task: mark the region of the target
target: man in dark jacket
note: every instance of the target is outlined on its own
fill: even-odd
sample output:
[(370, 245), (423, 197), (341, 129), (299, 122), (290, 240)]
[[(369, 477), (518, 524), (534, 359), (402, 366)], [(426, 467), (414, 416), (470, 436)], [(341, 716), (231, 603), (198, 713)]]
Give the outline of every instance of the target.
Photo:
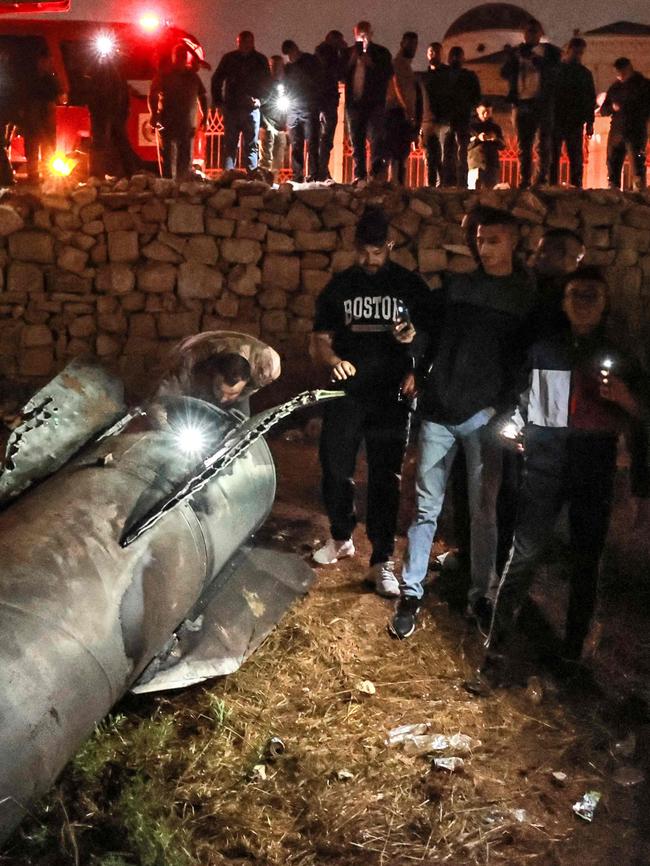
[(477, 617), (496, 588), (496, 555), (497, 543), (496, 502), (500, 481), (501, 452), (488, 425), (494, 416), (514, 404), (514, 384), (524, 345), (524, 324), (534, 301), (534, 284), (528, 272), (515, 269), (513, 257), (518, 238), (517, 221), (508, 213), (486, 208), (479, 215), (476, 238), (481, 267), (470, 274), (447, 274), (440, 296), (441, 307), (429, 347), (414, 376), (408, 376), (402, 389), (407, 396), (417, 396), (421, 423), (416, 484), (416, 515), (408, 531), (408, 547), (402, 572), (402, 595), (390, 628), (395, 637), (406, 638), (414, 631), (432, 546), (450, 472), (459, 446), (463, 448), (466, 460), (471, 526), (471, 584), (467, 601)]
[(596, 104), (596, 92), (592, 73), (583, 65), (582, 61), (587, 45), (581, 37), (574, 37), (569, 41), (564, 59), (559, 68), (555, 88), (555, 121), (553, 135), (553, 148), (549, 179), (551, 185), (557, 185), (562, 144), (565, 143), (570, 167), (570, 184), (575, 187), (582, 187), (583, 179), (583, 133), (590, 139), (593, 134), (594, 115)]
[(332, 179), (328, 167), (338, 121), (339, 91), (339, 83), (344, 80), (347, 63), (347, 44), (341, 32), (337, 30), (332, 30), (326, 35), (325, 40), (316, 47), (315, 54), (321, 64), (322, 70), (322, 87), (319, 118), (320, 122), (319, 166), (320, 180)]
[(629, 59), (622, 57), (614, 62), (617, 79), (610, 87), (600, 111), (603, 116), (611, 115), (611, 122), (607, 145), (608, 163), (608, 178), (610, 188), (620, 188), (622, 171), (626, 153), (629, 153), (634, 173), (633, 185), (636, 190), (646, 189), (646, 165), (647, 127), (650, 110), (650, 81), (634, 69)]
[(185, 180), (190, 172), (192, 160), (192, 146), (196, 127), (197, 109), (200, 109), (200, 124), (204, 126), (207, 115), (207, 104), (206, 91), (196, 70), (192, 66), (187, 47), (183, 44), (178, 44), (173, 51), (171, 69), (158, 74), (152, 83), (149, 96), (152, 126), (160, 125), (163, 177)]
[(326, 406), (320, 445), (323, 497), (330, 522), (331, 538), (312, 555), (319, 565), (328, 565), (355, 554), (352, 536), (356, 523), (353, 480), (358, 451), (365, 440), (368, 469), (367, 534), (372, 547), (368, 579), (380, 595), (397, 596), (400, 590), (394, 573), (393, 553), (398, 509), (402, 461), (408, 436), (409, 406), (400, 399), (400, 383), (412, 365), (419, 330), (424, 322), (431, 323), (429, 311), (431, 293), (422, 278), (389, 260), (388, 221), (382, 210), (366, 207), (355, 230), (357, 264), (335, 275), (317, 300), (311, 346), (311, 357), (328, 370), (330, 379), (347, 394)]
[(367, 21), (361, 21), (354, 27), (355, 44), (348, 49), (347, 67), (345, 75), (346, 91), (346, 109), (354, 163), (354, 183), (365, 182), (367, 178), (366, 151), (366, 138), (370, 140), (371, 160), (371, 176), (382, 176), (385, 172), (385, 116), (387, 89), (393, 73), (392, 59), (389, 50), (372, 42), (372, 27)]
[(445, 136), (443, 144), (443, 165), (444, 185), (467, 188), (468, 162), (468, 147), (470, 139), (470, 124), (473, 111), (480, 99), (481, 93), (479, 80), (476, 73), (463, 68), (464, 52), (460, 46), (450, 48), (448, 59), (449, 66), (448, 75), (449, 97), (449, 129)]
[(596, 268), (585, 268), (567, 278), (564, 301), (568, 327), (532, 345), (526, 366), (527, 386), (521, 395), (519, 408), (502, 434), (524, 454), (526, 469), (518, 508), (513, 550), (500, 582), (485, 660), (476, 677), (466, 684), (469, 690), (482, 695), (495, 685), (509, 685), (508, 653), (519, 609), (525, 599), (563, 503), (569, 502), (570, 544), (572, 566), (563, 655), (567, 660), (579, 660), (595, 607), (600, 556), (604, 546), (612, 504), (618, 437), (627, 425), (638, 426), (642, 417), (641, 382), (638, 365), (606, 337), (603, 320), (607, 299), (607, 286)]
[(387, 102), (387, 153), (390, 161), (391, 181), (404, 185), (406, 181), (406, 168), (412, 144), (420, 129), (422, 113), (422, 94), (411, 64), (417, 51), (418, 39), (417, 33), (410, 31), (403, 34), (400, 45), (400, 49), (393, 59), (394, 74), (388, 89)]
[(224, 141), (225, 158), (223, 167), (229, 171), (237, 166), (237, 151), (240, 133), (242, 137), (243, 158), (247, 169), (252, 172), (258, 166), (258, 141), (260, 125), (260, 108), (271, 86), (271, 79), (268, 60), (264, 55), (256, 51), (254, 36), (250, 31), (242, 31), (237, 38), (237, 49), (223, 56), (212, 78), (211, 87), (213, 106), (223, 110), (225, 134)]
[(427, 171), (427, 184), (432, 187), (443, 185), (442, 157), (442, 143), (449, 129), (449, 67), (442, 62), (442, 43), (432, 42), (427, 48), (428, 69), (419, 75), (423, 98), (423, 112), (421, 134), (426, 157)]
[(543, 184), (547, 183), (550, 164), (554, 117), (555, 82), (561, 59), (561, 50), (549, 43), (541, 44), (543, 30), (538, 20), (532, 19), (524, 32), (524, 42), (510, 51), (509, 56), (501, 71), (501, 76), (507, 80), (509, 85), (508, 99), (514, 106), (514, 122), (518, 137), (520, 168), (520, 188), (529, 188), (532, 176), (532, 151), (536, 133), (538, 136), (538, 149), (539, 163), (536, 183)]
[(287, 98), (284, 82), (284, 61), (281, 55), (270, 55), (269, 64), (272, 82), (266, 98), (261, 109), (261, 125), (263, 133), (261, 144), (260, 167), (266, 171), (271, 172), (274, 183), (279, 180), (280, 172), (283, 167), (288, 136), (287, 131)]
[(294, 182), (301, 183), (305, 181), (304, 155), (304, 146), (306, 141), (308, 148), (308, 181), (318, 180), (320, 176), (319, 169), (319, 106), (322, 89), (322, 71), (320, 63), (314, 55), (301, 51), (293, 40), (284, 40), (281, 51), (289, 60), (284, 69), (284, 83), (287, 99), (287, 126), (292, 149), (292, 169)]

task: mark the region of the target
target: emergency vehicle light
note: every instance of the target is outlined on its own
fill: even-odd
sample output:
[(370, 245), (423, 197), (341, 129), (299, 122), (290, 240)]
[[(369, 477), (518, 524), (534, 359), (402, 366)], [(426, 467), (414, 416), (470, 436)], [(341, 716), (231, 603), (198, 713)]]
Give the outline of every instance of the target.
[(151, 34), (158, 30), (161, 25), (161, 19), (154, 11), (149, 11), (141, 14), (139, 21), (140, 27), (147, 33)]

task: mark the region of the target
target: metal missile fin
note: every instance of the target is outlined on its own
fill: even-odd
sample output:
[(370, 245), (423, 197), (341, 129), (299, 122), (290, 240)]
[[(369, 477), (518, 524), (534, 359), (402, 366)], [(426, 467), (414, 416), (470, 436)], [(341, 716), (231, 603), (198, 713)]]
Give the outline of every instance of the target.
[(190, 498), (216, 476), (246, 452), (250, 446), (282, 420), (297, 410), (344, 396), (346, 392), (329, 390), (311, 390), (303, 392), (286, 402), (256, 415), (233, 430), (212, 454), (205, 458), (188, 477), (181, 482), (170, 494), (157, 502), (149, 509), (145, 515), (125, 526), (119, 542), (122, 547), (126, 547), (154, 525), (167, 513)]

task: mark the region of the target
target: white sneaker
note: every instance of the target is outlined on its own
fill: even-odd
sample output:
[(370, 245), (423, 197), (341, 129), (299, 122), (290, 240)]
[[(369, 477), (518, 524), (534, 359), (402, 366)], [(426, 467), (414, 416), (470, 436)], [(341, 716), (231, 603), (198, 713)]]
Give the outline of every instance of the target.
[(376, 564), (371, 567), (366, 579), (370, 583), (374, 584), (375, 592), (379, 595), (385, 597), (392, 598), (400, 596), (400, 586), (394, 571), (395, 563), (389, 560), (385, 562)]
[(329, 539), (325, 545), (313, 552), (312, 556), (314, 561), (321, 565), (328, 565), (336, 563), (340, 559), (354, 556), (355, 552), (355, 548), (352, 539), (340, 540)]

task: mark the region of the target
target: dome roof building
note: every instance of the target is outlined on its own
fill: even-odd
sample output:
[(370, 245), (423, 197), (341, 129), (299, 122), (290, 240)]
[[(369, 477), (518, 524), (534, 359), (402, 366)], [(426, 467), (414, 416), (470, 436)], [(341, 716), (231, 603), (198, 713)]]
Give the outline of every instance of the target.
[(445, 53), (453, 46), (463, 47), (467, 60), (475, 59), (501, 51), (505, 45), (515, 45), (521, 43), (523, 31), (532, 20), (536, 20), (532, 14), (523, 8), (509, 3), (485, 3), (468, 10), (453, 22), (445, 34), (443, 41)]

